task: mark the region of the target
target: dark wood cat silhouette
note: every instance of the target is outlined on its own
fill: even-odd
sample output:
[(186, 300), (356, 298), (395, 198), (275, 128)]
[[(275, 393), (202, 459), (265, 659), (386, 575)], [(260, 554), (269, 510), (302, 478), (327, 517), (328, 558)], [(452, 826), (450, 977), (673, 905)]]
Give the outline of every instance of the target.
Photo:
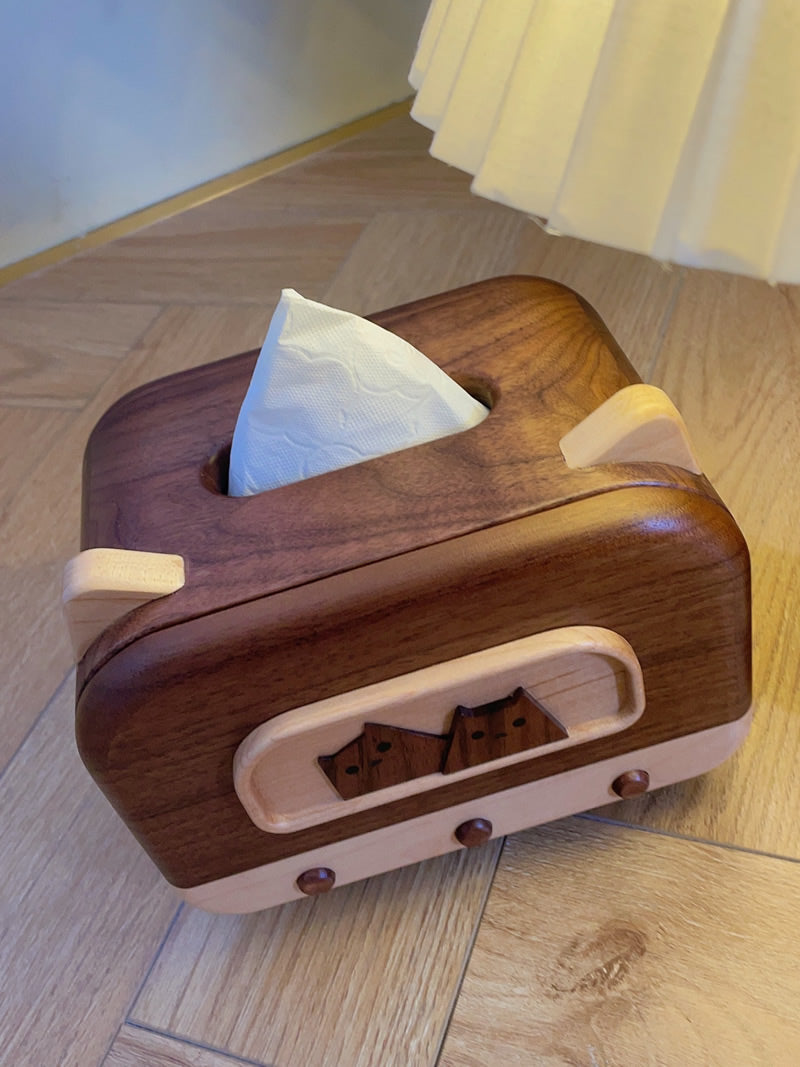
[(364, 732), (333, 755), (319, 757), (318, 762), (340, 795), (346, 800), (440, 770), (449, 735), (440, 736), (376, 723), (365, 723)]
[(441, 771), (447, 774), (566, 738), (568, 732), (522, 687), (509, 696), (474, 708), (458, 706), (455, 711), (448, 739), (448, 745)]
[(319, 757), (318, 762), (340, 796), (349, 799), (432, 773), (448, 774), (566, 738), (568, 733), (525, 689), (519, 688), (509, 696), (474, 708), (459, 705), (455, 710), (449, 732), (443, 736), (377, 723), (366, 723), (363, 732), (336, 753)]

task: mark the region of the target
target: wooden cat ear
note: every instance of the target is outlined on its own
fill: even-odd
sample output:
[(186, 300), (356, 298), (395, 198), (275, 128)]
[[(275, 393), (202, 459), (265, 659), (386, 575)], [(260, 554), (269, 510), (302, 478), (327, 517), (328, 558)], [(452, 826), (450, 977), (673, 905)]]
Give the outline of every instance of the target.
[(666, 393), (653, 385), (635, 384), (619, 390), (562, 437), (559, 446), (568, 466), (572, 468), (584, 468), (603, 463), (660, 462), (680, 467), (699, 475), (702, 470), (682, 417)]
[(180, 555), (105, 548), (93, 548), (81, 552), (66, 564), (63, 577), (62, 603), (76, 659), (80, 659), (93, 641), (112, 623), (135, 608), (176, 591), (185, 584), (184, 561)]

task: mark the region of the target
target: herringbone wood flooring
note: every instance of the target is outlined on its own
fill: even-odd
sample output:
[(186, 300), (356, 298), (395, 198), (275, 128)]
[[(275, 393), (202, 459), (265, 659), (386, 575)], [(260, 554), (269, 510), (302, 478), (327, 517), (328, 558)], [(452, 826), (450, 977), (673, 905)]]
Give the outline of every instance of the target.
[[(0, 653), (3, 830), (0, 843), (3, 919), (0, 1059), (15, 1067), (221, 1067), (234, 1063), (308, 1067), (422, 1065), (792, 1065), (800, 1062), (800, 856), (798, 530), (800, 522), (800, 290), (720, 275), (666, 269), (637, 256), (552, 237), (510, 211), (470, 197), (467, 178), (428, 157), (426, 132), (402, 117), (262, 180), (0, 290), (0, 507), (3, 613)], [(531, 272), (567, 282), (595, 305), (644, 377), (666, 387), (682, 410), (712, 479), (740, 521), (753, 552), (757, 715), (751, 738), (738, 756), (710, 775), (655, 795), (341, 889), (330, 896), (247, 917), (216, 917), (180, 907), (80, 765), (72, 743), (72, 660), (57, 605), (60, 569), (78, 547), (80, 460), (87, 433), (112, 400), (141, 382), (259, 344), (281, 286), (362, 314), (487, 276)]]

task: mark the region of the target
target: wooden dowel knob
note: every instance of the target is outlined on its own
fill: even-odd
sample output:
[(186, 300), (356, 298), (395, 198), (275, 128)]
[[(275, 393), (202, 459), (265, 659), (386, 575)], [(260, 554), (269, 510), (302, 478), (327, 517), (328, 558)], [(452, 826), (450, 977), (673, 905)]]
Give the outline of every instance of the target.
[(625, 772), (616, 778), (612, 784), (612, 791), (624, 800), (643, 794), (648, 790), (650, 781), (648, 771), (638, 769)]
[(328, 892), (335, 886), (335, 872), (328, 868), (321, 867), (307, 870), (297, 878), (296, 883), (299, 890), (303, 893), (310, 896), (317, 895)]
[(493, 828), (491, 821), (481, 818), (476, 818), (460, 824), (455, 831), (456, 839), (466, 848), (476, 847), (483, 844), (491, 838)]

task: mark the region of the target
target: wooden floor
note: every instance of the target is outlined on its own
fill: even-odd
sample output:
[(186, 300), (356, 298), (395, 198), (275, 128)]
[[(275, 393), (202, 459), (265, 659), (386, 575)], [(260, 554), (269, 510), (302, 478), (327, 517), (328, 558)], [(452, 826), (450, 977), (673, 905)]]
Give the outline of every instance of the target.
[[(797, 604), (800, 563), (800, 290), (717, 274), (665, 269), (640, 257), (545, 235), (533, 222), (469, 195), (467, 178), (427, 157), (427, 132), (403, 117), (258, 182), (0, 290), (0, 510), (2, 562), (0, 857), (3, 933), (0, 949), (0, 1060), (12, 1067), (231, 1067), (232, 1063), (308, 1067), (520, 1065), (794, 1067), (800, 1062), (800, 625)], [(282, 286), (361, 314), (482, 278), (512, 272), (534, 273), (566, 281), (596, 306), (644, 378), (665, 387), (682, 410), (708, 473), (746, 532), (753, 556), (757, 714), (751, 737), (739, 755), (712, 774), (654, 795), (429, 862), (251, 917), (214, 917), (178, 904), (83, 770), (72, 741), (73, 674), (57, 601), (61, 567), (78, 546), (80, 460), (87, 433), (112, 400), (141, 382), (259, 344)]]

